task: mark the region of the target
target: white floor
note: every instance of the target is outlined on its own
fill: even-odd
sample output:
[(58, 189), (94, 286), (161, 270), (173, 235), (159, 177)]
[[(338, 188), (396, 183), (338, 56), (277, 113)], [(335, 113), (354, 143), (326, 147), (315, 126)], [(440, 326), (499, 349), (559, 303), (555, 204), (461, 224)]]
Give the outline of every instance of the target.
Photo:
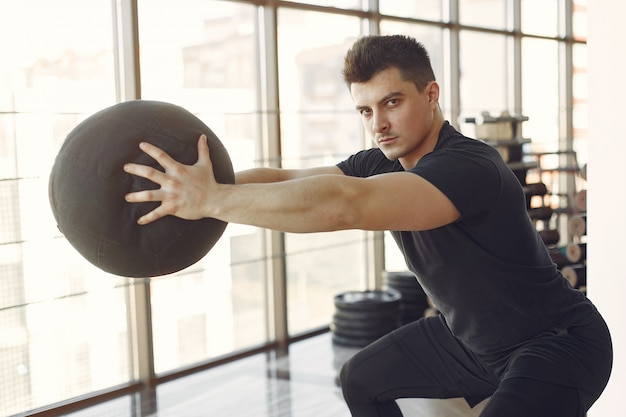
[[(112, 417), (193, 417), (207, 416), (244, 417), (351, 417), (336, 383), (337, 373), (342, 364), (354, 353), (354, 349), (340, 348), (333, 345), (329, 333), (295, 343), (290, 346), (288, 354), (270, 352), (256, 355), (157, 386), (153, 401), (122, 398), (72, 414), (73, 417), (107, 416)], [(476, 417), (484, 407), (484, 402), (471, 410), (463, 399), (438, 400), (418, 399), (409, 399), (398, 401), (405, 417)]]

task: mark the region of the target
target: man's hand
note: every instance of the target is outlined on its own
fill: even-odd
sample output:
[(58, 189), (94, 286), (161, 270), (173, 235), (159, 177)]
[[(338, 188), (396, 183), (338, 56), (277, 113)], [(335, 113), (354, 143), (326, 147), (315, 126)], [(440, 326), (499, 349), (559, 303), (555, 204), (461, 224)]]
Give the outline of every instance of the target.
[(167, 215), (171, 215), (190, 220), (206, 217), (207, 208), (212, 190), (219, 185), (215, 179), (206, 136), (202, 134), (198, 141), (198, 161), (193, 165), (185, 165), (176, 161), (160, 148), (145, 142), (140, 143), (140, 148), (162, 166), (166, 172), (160, 171), (152, 167), (130, 163), (124, 166), (124, 172), (145, 178), (159, 185), (160, 189), (133, 192), (126, 195), (126, 202), (149, 202), (160, 201), (161, 205), (138, 219), (139, 224), (147, 224)]

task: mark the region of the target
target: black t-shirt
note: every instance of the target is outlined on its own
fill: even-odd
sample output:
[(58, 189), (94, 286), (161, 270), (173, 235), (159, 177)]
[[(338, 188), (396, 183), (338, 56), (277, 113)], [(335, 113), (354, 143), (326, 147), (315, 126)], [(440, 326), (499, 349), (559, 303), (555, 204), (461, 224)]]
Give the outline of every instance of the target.
[[(518, 180), (494, 148), (480, 141), (465, 137), (446, 122), (441, 129), (436, 147), (432, 152), (426, 155), (409, 171), (424, 178), (444, 193), (459, 210), (461, 217), (457, 222), (428, 231), (390, 231), (405, 257), (408, 268), (416, 274), (421, 285), (442, 313), (453, 334), (477, 354), (490, 354), (508, 350), (542, 332), (557, 326), (582, 320), (596, 309), (581, 291), (575, 290), (557, 269), (527, 213), (524, 193)], [(404, 170), (398, 161), (389, 161), (379, 149), (369, 149), (357, 153), (337, 165), (346, 175), (364, 177)]]

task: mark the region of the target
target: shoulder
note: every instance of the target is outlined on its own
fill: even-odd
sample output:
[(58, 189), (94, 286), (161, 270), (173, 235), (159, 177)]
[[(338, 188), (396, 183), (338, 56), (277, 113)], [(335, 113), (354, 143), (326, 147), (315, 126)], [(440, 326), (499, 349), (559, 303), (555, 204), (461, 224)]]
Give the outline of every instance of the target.
[(422, 158), (415, 168), (421, 167), (429, 167), (441, 165), (454, 168), (455, 173), (461, 174), (468, 170), (472, 171), (477, 170), (497, 171), (505, 166), (500, 154), (495, 148), (481, 141), (466, 136), (459, 132), (447, 122), (442, 127), (437, 145), (433, 151)]
[(345, 175), (359, 177), (367, 177), (384, 173), (398, 172), (403, 170), (399, 162), (387, 159), (380, 149), (376, 148), (369, 149), (360, 151), (352, 155), (345, 160), (336, 165), (342, 170)]
[(439, 151), (456, 151), (464, 153), (468, 151), (467, 157), (485, 157), (492, 158), (500, 155), (498, 151), (492, 146), (482, 141), (463, 135), (447, 122), (443, 126), (440, 132), (438, 143), (434, 151), (436, 153)]
[(486, 143), (464, 136), (449, 125), (444, 125), (437, 147), (429, 154), (425, 155), (411, 171), (422, 177), (441, 190), (456, 206), (464, 217), (480, 212), (491, 207), (500, 196), (504, 183), (503, 178), (507, 177), (507, 168), (498, 151)]

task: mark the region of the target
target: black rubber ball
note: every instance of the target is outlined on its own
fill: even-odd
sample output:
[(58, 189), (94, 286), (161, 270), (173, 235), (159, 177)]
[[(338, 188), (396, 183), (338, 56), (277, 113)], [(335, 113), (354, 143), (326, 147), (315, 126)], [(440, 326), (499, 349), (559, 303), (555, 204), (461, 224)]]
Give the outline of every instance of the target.
[(168, 216), (147, 225), (137, 225), (137, 218), (157, 207), (160, 203), (127, 203), (124, 197), (128, 192), (158, 188), (157, 184), (143, 178), (128, 174), (123, 171), (124, 164), (130, 162), (151, 166), (163, 170), (153, 159), (141, 151), (138, 146), (141, 141), (147, 141), (161, 148), (176, 160), (185, 164), (194, 164), (197, 160), (197, 141), (202, 133), (207, 137), (216, 180), (221, 183), (234, 183), (234, 174), (230, 157), (220, 140), (203, 122), (190, 112), (176, 105), (155, 101), (137, 100), (118, 104), (100, 111), (83, 121), (70, 132), (56, 157), (49, 180), (49, 196), (51, 207), (59, 229), (75, 249), (90, 262), (106, 272), (127, 277), (150, 277), (168, 274), (181, 270), (195, 263), (207, 254), (224, 232), (227, 223), (209, 218), (192, 221)]

